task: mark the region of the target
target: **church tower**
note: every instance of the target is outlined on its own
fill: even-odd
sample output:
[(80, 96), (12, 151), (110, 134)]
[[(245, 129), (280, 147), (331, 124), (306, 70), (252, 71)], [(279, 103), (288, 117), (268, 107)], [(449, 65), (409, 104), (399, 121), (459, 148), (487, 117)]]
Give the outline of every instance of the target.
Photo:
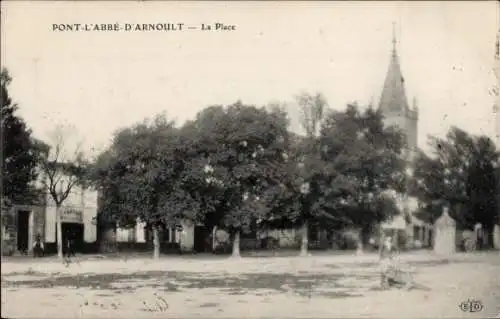
[(396, 39), (394, 23), (393, 28), (392, 49), (390, 61), (383, 88), (379, 104), (379, 109), (384, 117), (384, 122), (386, 126), (397, 126), (405, 134), (408, 153), (410, 161), (413, 160), (416, 153), (417, 147), (418, 119), (418, 110), (416, 98), (413, 99), (412, 107), (409, 105), (406, 94), (404, 77), (403, 77), (400, 65), (399, 58), (396, 47), (397, 42)]

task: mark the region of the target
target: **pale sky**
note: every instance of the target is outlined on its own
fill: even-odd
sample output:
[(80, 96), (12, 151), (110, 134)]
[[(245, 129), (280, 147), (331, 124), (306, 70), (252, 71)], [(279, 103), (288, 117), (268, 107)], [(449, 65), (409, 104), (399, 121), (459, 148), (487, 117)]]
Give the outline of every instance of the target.
[[(494, 135), (493, 97), (488, 93), (496, 81), (492, 71), (495, 38), (498, 27), (498, 10), (495, 2), (261, 2), (183, 2), (41, 2), (3, 1), (2, 6), (1, 61), (14, 78), (9, 91), (20, 107), (20, 113), (39, 138), (46, 139), (48, 130), (56, 124), (65, 123), (74, 126), (87, 147), (101, 148), (108, 145), (115, 130), (163, 112), (181, 123), (208, 105), (221, 104), (227, 105), (239, 100), (247, 104), (264, 105), (274, 101), (289, 102), (295, 129), (297, 109), (291, 104), (294, 96), (302, 92), (323, 92), (332, 109), (343, 109), (348, 102), (356, 101), (364, 105), (372, 101), (377, 105), (390, 58), (392, 30), (392, 21), (396, 22), (399, 54), (409, 100), (416, 96), (420, 108), (419, 145), (425, 147), (428, 134), (443, 135), (453, 124), (473, 133)], [(193, 26), (218, 22), (237, 26), (235, 31), (204, 31), (198, 30), (134, 32), (53, 32), (53, 23), (116, 23), (182, 23)]]

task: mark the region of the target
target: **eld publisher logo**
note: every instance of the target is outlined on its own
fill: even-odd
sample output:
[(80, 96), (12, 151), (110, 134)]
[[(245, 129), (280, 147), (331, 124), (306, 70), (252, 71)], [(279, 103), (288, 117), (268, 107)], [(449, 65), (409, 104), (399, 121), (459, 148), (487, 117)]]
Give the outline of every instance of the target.
[(469, 300), (471, 299), (468, 300), (463, 302), (459, 305), (460, 309), (464, 312), (468, 312), (473, 313), (482, 311), (484, 308), (484, 307), (481, 301), (473, 300)]

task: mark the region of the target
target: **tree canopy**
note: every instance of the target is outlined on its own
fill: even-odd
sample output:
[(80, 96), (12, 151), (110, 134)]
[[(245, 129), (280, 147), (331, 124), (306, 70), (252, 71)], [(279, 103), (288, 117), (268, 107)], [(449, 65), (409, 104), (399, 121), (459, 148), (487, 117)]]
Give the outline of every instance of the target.
[(282, 104), (258, 107), (239, 102), (226, 106), (211, 106), (200, 111), (194, 119), (179, 126), (162, 116), (121, 130), (116, 134), (111, 147), (100, 156), (96, 164), (96, 175), (102, 196), (102, 209), (110, 222), (126, 226), (134, 224), (138, 218), (151, 226), (173, 226), (185, 220), (203, 224), (212, 230), (215, 226), (225, 228), (236, 239), (240, 233), (260, 228), (278, 228), (301, 227), (307, 236), (307, 228), (312, 224), (324, 229), (342, 228), (350, 225), (366, 235), (377, 224), (399, 213), (407, 211), (397, 205), (398, 198), (406, 192), (419, 198), (426, 214), (420, 215), (429, 222), (436, 217), (436, 202), (445, 200), (451, 203), (469, 207), (470, 214), (455, 210), (456, 218), (465, 223), (477, 222), (492, 223), (494, 194), (497, 181), (493, 173), (498, 156), (493, 144), (488, 139), (474, 137), (454, 127), (445, 139), (433, 138), (429, 141), (436, 152), (431, 156), (419, 151), (411, 171), (404, 135), (398, 128), (385, 126), (382, 114), (370, 107), (362, 109), (355, 104), (348, 105), (344, 110), (332, 111), (327, 108), (326, 100), (320, 94), (312, 95), (303, 94), (296, 99), (301, 106), (303, 128), (307, 134), (303, 136), (290, 132), (288, 114)]
[(280, 165), (284, 162), (288, 140), (287, 121), (284, 114), (277, 109), (272, 110), (246, 105), (239, 102), (226, 107), (216, 106), (208, 108), (198, 114), (195, 121), (188, 124), (192, 129), (194, 140), (191, 161), (195, 163), (192, 168), (202, 171), (204, 178), (197, 178), (198, 185), (193, 188), (208, 191), (205, 195), (204, 210), (206, 218), (211, 225), (223, 226), (233, 231), (249, 231), (254, 219), (264, 217), (269, 202), (273, 197), (271, 193), (275, 186), (279, 184)]
[(322, 119), (318, 137), (313, 134), (314, 129), (308, 129), (311, 135), (303, 137), (295, 136), (294, 142), (289, 144), (289, 162), (282, 166), (285, 173), (278, 198), (275, 202), (272, 210), (278, 218), (268, 222), (276, 227), (286, 227), (302, 225), (306, 223), (318, 225), (325, 229), (337, 229), (349, 226), (367, 230), (372, 226), (398, 213), (392, 193), (404, 191), (404, 184), (406, 164), (403, 155), (404, 143), (402, 134), (397, 129), (384, 127), (381, 114), (368, 107), (363, 113), (356, 105), (349, 105), (345, 110), (328, 112)]
[(27, 126), (24, 120), (16, 114), (18, 107), (11, 99), (8, 91), (8, 87), (12, 80), (7, 70), (3, 68), (0, 74), (0, 88), (2, 147), (2, 197), (6, 197), (10, 201), (14, 203), (32, 203), (40, 200), (40, 194), (34, 183), (39, 174), (37, 169), (43, 152), (48, 147), (42, 142), (32, 137), (32, 132)]
[(430, 137), (429, 141), (432, 151), (429, 155), (421, 151), (417, 157), (414, 175), (410, 191), (423, 203), (420, 217), (431, 222), (435, 221), (441, 213), (440, 207), (444, 202), (451, 207), (450, 213), (458, 222), (461, 228), (473, 229), (475, 223), (480, 222), (487, 226), (491, 226), (498, 212), (496, 199), (498, 183), (494, 167), (498, 162), (498, 153), (492, 141), (484, 136), (474, 136), (456, 127), (452, 127), (444, 138)]
[(307, 250), (308, 227), (313, 226), (330, 230), (351, 226), (366, 233), (375, 225), (401, 212), (402, 208), (397, 205), (398, 198), (405, 194), (417, 197), (421, 205), (417, 216), (431, 223), (440, 215), (443, 202), (451, 206), (451, 214), (461, 227), (471, 229), (479, 222), (490, 231), (500, 218), (498, 212), (500, 155), (494, 143), (488, 137), (472, 135), (454, 126), (445, 137), (429, 137), (430, 154), (417, 149), (415, 161), (410, 162), (403, 132), (396, 127), (385, 127), (382, 113), (370, 107), (361, 108), (355, 103), (341, 110), (330, 110), (324, 95), (304, 93), (296, 97), (303, 134), (292, 133), (286, 104), (271, 104), (265, 107), (244, 104), (240, 101), (227, 106), (210, 106), (197, 113), (195, 118), (179, 126), (163, 114), (117, 131), (110, 147), (100, 154), (95, 162), (89, 163), (77, 149), (71, 158), (64, 157), (66, 133), (56, 128), (53, 143), (48, 144), (35, 139), (24, 121), (17, 113), (18, 107), (9, 96), (8, 87), (12, 80), (6, 69), (2, 69), (0, 95), (2, 118), (2, 203), (35, 202), (41, 193), (34, 183), (40, 176), (45, 189), (59, 209), (74, 186), (95, 186), (99, 191), (99, 220), (107, 225), (132, 226), (139, 220), (155, 231), (155, 254), (157, 254), (158, 229), (176, 226), (186, 221), (203, 224), (209, 228), (223, 227), (237, 240), (240, 233), (263, 228), (302, 228), (302, 252)]
[(182, 208), (178, 205), (188, 206), (193, 202), (186, 199), (178, 184), (182, 169), (182, 161), (178, 153), (178, 131), (173, 122), (168, 121), (164, 115), (156, 117), (153, 121), (145, 121), (130, 128), (124, 128), (116, 133), (111, 147), (97, 158), (95, 175), (101, 194), (101, 207), (110, 220), (116, 220), (121, 226), (129, 226), (135, 224), (137, 218), (150, 224), (157, 225), (175, 224), (178, 219), (178, 211)]
[(322, 154), (328, 170), (328, 179), (324, 180), (323, 187), (326, 191), (325, 203), (331, 206), (332, 211), (340, 210), (345, 212), (350, 222), (357, 227), (366, 228), (384, 220), (397, 213), (391, 192), (404, 192), (404, 186), (406, 163), (404, 157), (404, 141), (402, 133), (392, 127), (385, 127), (380, 113), (368, 107), (363, 113), (356, 105), (348, 105), (344, 111), (334, 112), (325, 120), (321, 135), (321, 144)]

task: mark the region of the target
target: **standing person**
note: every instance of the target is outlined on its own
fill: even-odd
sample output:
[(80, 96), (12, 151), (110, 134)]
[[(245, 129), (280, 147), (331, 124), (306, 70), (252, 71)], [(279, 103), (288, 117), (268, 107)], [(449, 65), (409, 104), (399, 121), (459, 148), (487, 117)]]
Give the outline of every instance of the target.
[(71, 248), (72, 250), (71, 244), (71, 240), (70, 233), (68, 232), (66, 232), (66, 236), (63, 236), (64, 240), (63, 245), (63, 249), (64, 261), (68, 266), (71, 262), (71, 258), (70, 260), (71, 254)]
[(35, 240), (35, 241), (33, 244), (33, 254), (35, 258), (38, 257), (43, 257), (44, 253), (44, 245), (42, 241), (41, 236), (40, 234), (37, 234)]

